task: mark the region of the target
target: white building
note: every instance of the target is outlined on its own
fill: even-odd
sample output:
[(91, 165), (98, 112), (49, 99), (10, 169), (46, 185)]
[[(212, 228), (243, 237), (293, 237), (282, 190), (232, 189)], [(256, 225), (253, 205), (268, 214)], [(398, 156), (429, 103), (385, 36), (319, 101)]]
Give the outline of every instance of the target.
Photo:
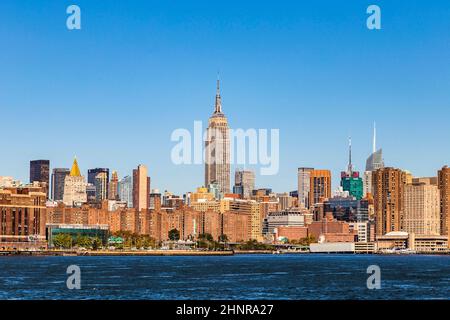
[(69, 176), (66, 177), (64, 181), (64, 188), (63, 203), (67, 206), (77, 206), (83, 203), (87, 203), (86, 182), (85, 178), (81, 175), (76, 158), (74, 160)]

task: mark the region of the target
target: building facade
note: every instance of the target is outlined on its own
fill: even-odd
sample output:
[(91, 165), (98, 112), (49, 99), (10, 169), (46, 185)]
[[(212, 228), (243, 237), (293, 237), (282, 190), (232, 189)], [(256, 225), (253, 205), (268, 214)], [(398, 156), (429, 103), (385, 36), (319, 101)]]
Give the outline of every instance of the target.
[(220, 84), (218, 79), (217, 84), (217, 90), (215, 102), (215, 111), (209, 120), (209, 124), (207, 130), (207, 135), (205, 143), (205, 186), (209, 186), (214, 183), (217, 183), (221, 194), (230, 193), (230, 136), (227, 118), (222, 111), (222, 106), (220, 92)]
[(404, 231), (410, 233), (417, 235), (440, 235), (440, 196), (438, 186), (423, 183), (406, 184), (405, 188)]
[(315, 169), (311, 168), (307, 168), (303, 167), (298, 169), (298, 198), (299, 206), (303, 208), (309, 208), (310, 206), (310, 194), (311, 186), (310, 188), (311, 176), (311, 172)]
[(332, 185), (331, 176), (331, 172), (328, 170), (313, 170), (310, 174), (310, 196), (309, 198), (310, 202), (309, 207), (311, 207), (318, 203), (322, 202), (327, 199), (331, 197), (331, 183)]
[(381, 236), (390, 232), (403, 231), (404, 227), (404, 202), (406, 179), (406, 175), (402, 170), (388, 167), (377, 170), (373, 172), (374, 208), (376, 223), (376, 232), (377, 236)]
[(441, 235), (450, 236), (450, 169), (448, 166), (444, 166), (441, 170), (438, 171), (438, 186), (440, 193), (440, 231)]
[(17, 247), (21, 243), (29, 247), (34, 242), (40, 243), (45, 242), (46, 204), (46, 194), (43, 192), (35, 192), (30, 189), (24, 188), (9, 188), (11, 189), (0, 190), (0, 247), (7, 248), (12, 248)]

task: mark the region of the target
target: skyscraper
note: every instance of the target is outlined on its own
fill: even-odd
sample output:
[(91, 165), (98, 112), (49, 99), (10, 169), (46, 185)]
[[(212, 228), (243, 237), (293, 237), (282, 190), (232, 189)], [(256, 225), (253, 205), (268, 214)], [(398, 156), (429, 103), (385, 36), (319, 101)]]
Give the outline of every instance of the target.
[(113, 200), (117, 200), (119, 199), (118, 194), (118, 175), (116, 171), (113, 171), (112, 174), (111, 180), (109, 184), (108, 197), (108, 199)]
[(222, 111), (222, 107), (220, 91), (220, 83), (217, 79), (217, 89), (215, 103), (215, 110), (209, 121), (209, 125), (207, 129), (207, 138), (205, 142), (205, 186), (208, 186), (215, 182), (219, 185), (219, 189), (222, 194), (230, 192), (230, 142), (228, 122), (227, 119)]
[(100, 202), (107, 199), (108, 193), (108, 177), (106, 172), (99, 172), (95, 177), (94, 184), (96, 192), (96, 202)]
[(106, 194), (105, 196), (101, 195), (99, 197), (96, 193), (96, 197), (97, 201), (99, 199), (104, 200), (102, 199), (107, 199), (108, 195), (109, 181), (109, 169), (107, 168), (96, 168), (92, 169), (88, 169), (88, 183), (93, 185), (96, 186), (96, 191), (97, 189), (96, 182), (96, 178), (99, 173), (105, 173), (106, 177), (106, 187), (105, 185)]
[[(441, 235), (446, 235), (450, 237), (450, 169), (448, 166), (444, 166), (441, 170), (438, 171), (438, 185), (440, 193), (440, 231)], [(450, 246), (450, 240), (449, 242), (449, 248)]]
[(358, 200), (361, 200), (363, 196), (363, 181), (360, 177), (358, 172), (353, 170), (352, 157), (352, 152), (351, 137), (349, 140), (349, 161), (347, 171), (341, 172), (341, 186), (343, 189), (343, 191), (349, 191), (350, 196), (354, 197)]
[(48, 197), (49, 188), (50, 174), (50, 161), (48, 160), (33, 160), (31, 161), (30, 162), (30, 183), (36, 182), (45, 183), (47, 196)]
[[(243, 199), (250, 199), (252, 195), (252, 193), (255, 188), (255, 175), (253, 171), (245, 170), (236, 170), (235, 175), (235, 185), (233, 189), (234, 194), (235, 193), (240, 194)], [(235, 191), (240, 191), (238, 192)]]
[(304, 208), (309, 208), (310, 203), (309, 199), (310, 195), (310, 186), (311, 172), (315, 169), (311, 168), (307, 168), (303, 167), (298, 169), (298, 193), (299, 207)]
[(139, 165), (137, 168), (133, 170), (133, 205), (135, 209), (139, 211), (149, 209), (150, 184), (150, 179), (148, 176), (148, 172), (147, 167), (143, 165)]
[(87, 203), (86, 184), (85, 178), (81, 174), (76, 158), (75, 157), (69, 176), (65, 177), (64, 190), (63, 201), (66, 206), (76, 206), (83, 203)]
[(374, 206), (376, 225), (376, 234), (380, 236), (393, 231), (404, 231), (404, 202), (406, 179), (406, 174), (402, 170), (388, 167), (386, 168), (381, 168), (373, 172), (373, 188)]
[(382, 149), (376, 150), (376, 125), (374, 124), (373, 144), (372, 153), (369, 157), (366, 162), (366, 171), (374, 171), (376, 170), (384, 167), (384, 163), (382, 153)]
[(119, 199), (122, 201), (127, 203), (127, 207), (129, 208), (133, 208), (133, 181), (131, 176), (125, 176), (125, 177), (121, 179), (118, 183), (118, 189)]
[(66, 168), (54, 168), (52, 172), (51, 181), (51, 197), (53, 201), (61, 201), (63, 200), (64, 192), (64, 187), (65, 179), (70, 173), (70, 169)]

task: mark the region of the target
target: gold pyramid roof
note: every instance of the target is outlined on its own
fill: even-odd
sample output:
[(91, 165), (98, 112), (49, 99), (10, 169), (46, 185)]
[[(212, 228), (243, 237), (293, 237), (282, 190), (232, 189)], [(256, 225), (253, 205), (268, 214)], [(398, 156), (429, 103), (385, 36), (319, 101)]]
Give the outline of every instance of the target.
[(80, 177), (81, 175), (80, 170), (78, 165), (77, 160), (75, 157), (73, 163), (70, 173), (70, 176)]

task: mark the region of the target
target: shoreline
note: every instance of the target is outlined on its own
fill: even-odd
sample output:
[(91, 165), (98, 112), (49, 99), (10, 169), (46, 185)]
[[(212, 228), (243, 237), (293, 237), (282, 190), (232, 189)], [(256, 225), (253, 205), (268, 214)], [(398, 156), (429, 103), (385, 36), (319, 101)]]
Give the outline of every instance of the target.
[(450, 252), (429, 252), (409, 254), (399, 253), (388, 253), (376, 252), (372, 253), (328, 252), (314, 253), (301, 251), (281, 252), (266, 250), (246, 250), (224, 251), (169, 250), (130, 251), (85, 251), (46, 250), (42, 251), (0, 251), (0, 258), (3, 256), (41, 256), (45, 257), (56, 256), (72, 256), (113, 257), (130, 256), (134, 257), (169, 256), (181, 256), (192, 257), (197, 256), (201, 257), (212, 256), (221, 256), (225, 257), (229, 256), (250, 255), (316, 255), (320, 254), (325, 255), (342, 255), (375, 256), (401, 256), (432, 255), (441, 255), (443, 256), (450, 255)]

